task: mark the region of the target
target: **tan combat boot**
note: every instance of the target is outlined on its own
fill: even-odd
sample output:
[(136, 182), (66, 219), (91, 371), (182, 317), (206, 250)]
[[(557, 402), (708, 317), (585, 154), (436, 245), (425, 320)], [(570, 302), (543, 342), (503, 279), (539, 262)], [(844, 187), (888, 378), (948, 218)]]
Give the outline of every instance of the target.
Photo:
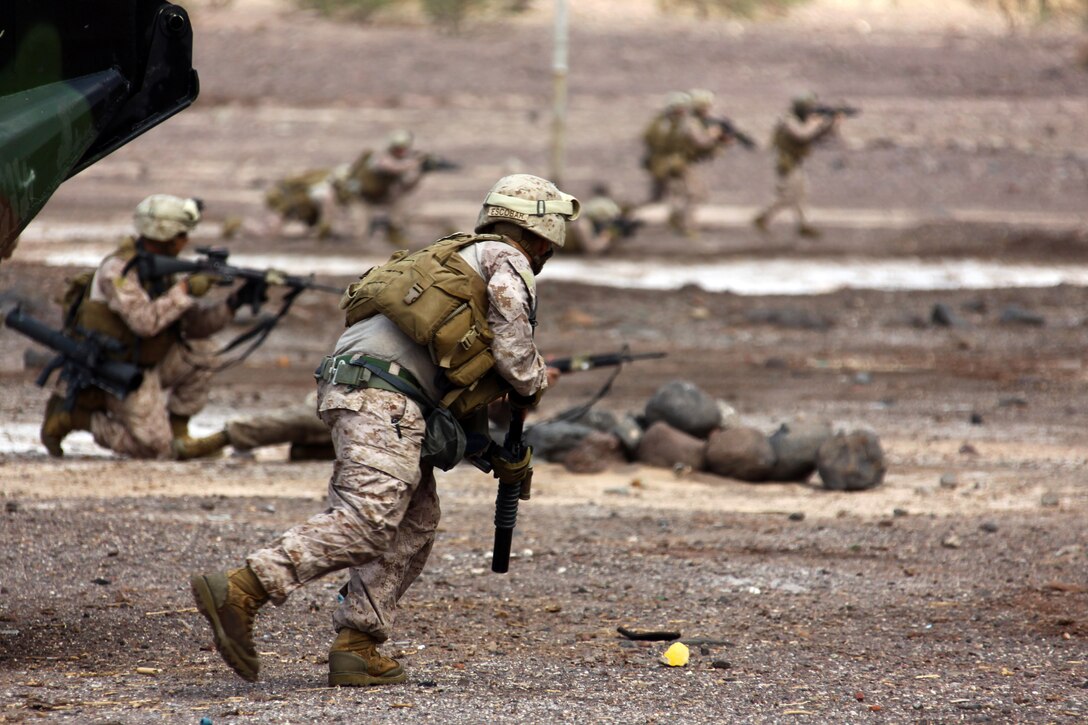
[(331, 648), (329, 655), (329, 686), (364, 686), (399, 683), (405, 681), (407, 676), (398, 662), (379, 653), (377, 649), (377, 642), (369, 635), (350, 628), (343, 628), (339, 632)]
[(217, 650), (227, 664), (242, 678), (251, 682), (257, 681), (259, 674), (259, 662), (252, 636), (252, 629), (257, 610), (270, 599), (263, 586), (249, 567), (245, 566), (228, 572), (219, 572), (203, 575), (194, 575), (190, 577), (191, 590), (198, 609), (212, 626), (214, 642)]
[(40, 431), (40, 439), (50, 456), (57, 457), (63, 457), (62, 441), (72, 431), (90, 429), (90, 412), (76, 406), (71, 412), (64, 409), (65, 399), (59, 395), (53, 393), (48, 400), (44, 418)]

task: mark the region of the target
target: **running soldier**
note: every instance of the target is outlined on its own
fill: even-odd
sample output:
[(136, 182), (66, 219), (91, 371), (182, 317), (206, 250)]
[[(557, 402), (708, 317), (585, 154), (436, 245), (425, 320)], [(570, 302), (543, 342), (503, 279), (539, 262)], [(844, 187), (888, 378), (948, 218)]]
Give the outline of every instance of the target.
[[(402, 666), (376, 649), (391, 636), (398, 602), (426, 565), (440, 516), (433, 466), (449, 469), (463, 456), (486, 455), (486, 406), (504, 396), (519, 407), (534, 404), (559, 373), (546, 365), (532, 338), (536, 306), (535, 276), (565, 240), (566, 221), (577, 218), (580, 202), (540, 177), (520, 174), (501, 178), (486, 195), (473, 234), (453, 234), (411, 255), (396, 254), (387, 264), (370, 270), (346, 291), (341, 301), (349, 327), (316, 371), (319, 415), (330, 429), (337, 458), (329, 485), (328, 509), (282, 534), (270, 547), (250, 553), (243, 565), (230, 571), (193, 575), (190, 580), (197, 607), (211, 624), (216, 648), (230, 667), (245, 680), (257, 681), (260, 668), (251, 630), (258, 610), (269, 601), (280, 605), (305, 584), (346, 568), (352, 574), (332, 620), (337, 633), (329, 654), (329, 686), (377, 685), (406, 680)], [(531, 473), (529, 452), (518, 461), (491, 454), (495, 475), (505, 483), (523, 482)], [(420, 282), (440, 276), (442, 285)]]
[(73, 330), (98, 333), (118, 342), (115, 358), (139, 365), (143, 370), (143, 383), (121, 400), (96, 390), (82, 392), (73, 411), (65, 410), (63, 389), (50, 397), (40, 433), (41, 441), (51, 456), (62, 456), (62, 441), (72, 430), (90, 430), (99, 446), (136, 458), (190, 459), (219, 449), (189, 435), (188, 420), (205, 406), (208, 396), (214, 355), (209, 337), (232, 320), (237, 309), (259, 291), (249, 281), (224, 301), (205, 305), (196, 300), (207, 293), (214, 281), (204, 274), (195, 274), (179, 278), (142, 279), (134, 261), (140, 251), (176, 257), (188, 242), (188, 235), (201, 219), (201, 202), (162, 194), (149, 196), (137, 206), (134, 217), (137, 237), (125, 240), (117, 250), (106, 257), (91, 277), (76, 283), (70, 310)]
[(843, 113), (829, 113), (817, 112), (819, 105), (814, 95), (797, 98), (793, 101), (790, 114), (781, 118), (773, 131), (772, 143), (777, 152), (775, 170), (776, 176), (775, 201), (753, 219), (754, 226), (761, 231), (765, 231), (777, 213), (785, 209), (793, 209), (796, 215), (798, 234), (804, 237), (818, 237), (821, 232), (807, 222), (804, 207), (807, 183), (803, 163), (817, 143), (836, 131)]
[(673, 231), (689, 236), (698, 235), (694, 220), (695, 208), (705, 195), (691, 169), (692, 160), (701, 154), (710, 153), (721, 139), (721, 130), (718, 126), (708, 127), (697, 121), (692, 114), (692, 99), (688, 93), (670, 93), (663, 111), (650, 124), (643, 136), (645, 151), (643, 163), (651, 178), (650, 202), (665, 201), (669, 208), (667, 223)]

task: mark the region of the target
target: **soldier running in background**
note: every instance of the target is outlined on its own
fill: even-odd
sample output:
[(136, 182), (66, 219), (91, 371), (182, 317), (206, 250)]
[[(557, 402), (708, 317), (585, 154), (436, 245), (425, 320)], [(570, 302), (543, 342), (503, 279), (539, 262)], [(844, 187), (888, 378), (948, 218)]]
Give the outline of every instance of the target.
[(694, 221), (695, 206), (703, 197), (703, 192), (691, 169), (692, 162), (698, 155), (710, 153), (722, 138), (721, 128), (704, 126), (693, 116), (691, 95), (679, 91), (668, 96), (664, 109), (651, 123), (643, 135), (645, 150), (643, 165), (651, 177), (650, 202), (665, 201), (669, 208), (667, 222), (671, 230), (687, 236), (696, 236), (697, 230)]
[(143, 368), (143, 384), (120, 400), (95, 389), (80, 393), (73, 410), (65, 410), (63, 390), (50, 397), (40, 435), (49, 455), (62, 456), (61, 441), (73, 430), (89, 430), (98, 445), (135, 458), (194, 458), (211, 452), (203, 440), (190, 438), (187, 421), (205, 406), (208, 396), (214, 355), (209, 337), (231, 321), (237, 309), (259, 291), (249, 281), (222, 302), (204, 305), (196, 300), (207, 293), (214, 281), (205, 274), (142, 280), (135, 260), (140, 251), (176, 257), (201, 218), (201, 202), (162, 194), (149, 196), (137, 206), (134, 217), (137, 238), (128, 238), (116, 251), (107, 256), (89, 280), (77, 281), (69, 314), (75, 334), (97, 333), (118, 342), (115, 357)]
[(819, 237), (819, 231), (807, 222), (804, 207), (806, 199), (806, 177), (802, 163), (811, 153), (813, 146), (836, 131), (843, 116), (856, 110), (847, 108), (829, 109), (821, 107), (813, 94), (795, 99), (792, 103), (790, 114), (779, 119), (773, 132), (772, 143), (776, 151), (776, 175), (775, 200), (752, 220), (758, 230), (765, 231), (775, 216), (784, 209), (793, 209), (797, 218), (797, 232), (804, 237)]

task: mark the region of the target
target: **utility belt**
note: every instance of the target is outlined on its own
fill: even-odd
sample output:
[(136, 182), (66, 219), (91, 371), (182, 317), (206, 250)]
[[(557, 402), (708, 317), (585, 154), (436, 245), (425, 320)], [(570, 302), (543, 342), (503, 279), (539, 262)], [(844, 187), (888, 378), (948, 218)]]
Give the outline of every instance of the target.
[(426, 398), (418, 381), (412, 373), (398, 364), (362, 354), (357, 353), (325, 357), (314, 372), (315, 379), (354, 387), (382, 389), (407, 395), (422, 404), (426, 403), (428, 407), (434, 407)]
[(314, 372), (315, 379), (360, 388), (374, 388), (402, 394), (418, 403), (422, 409), (426, 422), (426, 429), (421, 450), (421, 460), (447, 471), (457, 464), (465, 455), (467, 440), (465, 431), (447, 408), (437, 406), (428, 399), (414, 375), (398, 364), (361, 354), (346, 354), (332, 357), (325, 357)]

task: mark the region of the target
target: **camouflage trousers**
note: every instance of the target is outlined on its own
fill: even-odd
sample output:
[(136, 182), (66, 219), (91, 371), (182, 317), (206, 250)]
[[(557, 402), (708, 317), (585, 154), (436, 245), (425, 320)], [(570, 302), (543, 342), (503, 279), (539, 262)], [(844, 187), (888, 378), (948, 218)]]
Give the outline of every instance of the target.
[(780, 173), (777, 177), (775, 189), (775, 201), (759, 214), (767, 224), (781, 211), (787, 209), (793, 209), (796, 215), (799, 226), (805, 226), (807, 222), (804, 210), (807, 183), (805, 172), (799, 165), (784, 173)]
[(300, 403), (264, 414), (229, 421), (225, 427), (231, 445), (236, 449), (245, 450), (284, 443), (298, 443), (308, 445), (328, 445), (330, 441), (329, 427), (316, 416), (317, 399), (315, 392)]
[(432, 468), (421, 464), (419, 458), (426, 423), (418, 406), (400, 394), (374, 389), (358, 389), (326, 383), (318, 391), (320, 418), (330, 427), (336, 458), (328, 492), (328, 509), (282, 534), (274, 544), (247, 557), (248, 564), (276, 604), (282, 604), (297, 588), (333, 572), (350, 568), (350, 578), (332, 621), (336, 631), (348, 626), (383, 641), (390, 637), (398, 602), (423, 569), (432, 547), (441, 513)]
[(91, 417), (91, 431), (97, 444), (118, 453), (136, 458), (171, 458), (173, 454), (170, 415), (190, 417), (204, 408), (208, 398), (212, 373), (208, 368), (214, 361), (214, 343), (210, 340), (195, 340), (187, 343), (190, 349), (182, 345), (174, 345), (159, 364), (145, 372), (142, 385), (122, 400), (105, 395), (105, 411), (95, 411)]
[(697, 171), (689, 166), (680, 174), (669, 178), (665, 185), (665, 198), (668, 209), (668, 224), (674, 230), (683, 233), (693, 233), (697, 231), (695, 219), (695, 213), (697, 206), (705, 200), (706, 196), (705, 184)]

